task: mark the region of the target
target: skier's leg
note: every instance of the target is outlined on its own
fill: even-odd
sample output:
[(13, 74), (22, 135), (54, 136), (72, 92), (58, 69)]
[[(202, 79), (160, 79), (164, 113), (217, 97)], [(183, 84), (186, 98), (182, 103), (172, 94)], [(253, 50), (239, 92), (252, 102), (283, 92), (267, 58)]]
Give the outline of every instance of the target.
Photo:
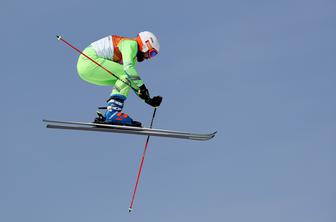
[(110, 60), (105, 59), (97, 56), (94, 50), (90, 47), (86, 49), (85, 48), (84, 53), (96, 61), (117, 76), (119, 79), (111, 75), (101, 68), (85, 57), (81, 55), (79, 58), (77, 66), (78, 72), (81, 78), (86, 81), (93, 84), (100, 85), (107, 85), (114, 86), (111, 96), (107, 104), (108, 109), (105, 114), (102, 120), (100, 116), (94, 121), (101, 122), (123, 125), (141, 126), (141, 123), (135, 121), (126, 114), (121, 112), (125, 101), (129, 94), (131, 88), (124, 82), (128, 82), (127, 76), (123, 69), (123, 66)]
[[(112, 86), (116, 84), (117, 78), (111, 75), (103, 69), (95, 64), (84, 56), (80, 54), (77, 65), (77, 70), (80, 77), (81, 78), (86, 81), (93, 84), (97, 85)], [(105, 59), (98, 56), (94, 50), (90, 46), (82, 52), (109, 70), (118, 77), (124, 75), (124, 71), (122, 65), (121, 65), (110, 60)]]
[(121, 112), (124, 105), (124, 103), (128, 96), (130, 91), (131, 87), (124, 83), (128, 80), (126, 74), (118, 77), (122, 79), (121, 80), (117, 80), (113, 90), (111, 94), (111, 96), (107, 103), (107, 110), (105, 113), (104, 117), (104, 121), (105, 123), (122, 125), (141, 126), (140, 122), (135, 121), (126, 114)]
[(130, 83), (125, 72), (123, 69), (123, 66), (115, 62), (97, 56), (95, 52), (92, 48), (89, 47), (84, 50), (84, 53), (109, 70), (119, 78), (119, 79), (111, 75), (101, 68), (85, 57), (81, 55), (78, 60), (77, 67), (78, 72), (80, 77), (84, 80), (90, 83), (97, 85), (108, 85), (115, 86), (110, 96), (115, 95), (122, 95), (127, 98), (130, 91), (130, 87), (124, 82)]
[(108, 110), (106, 112), (104, 116), (104, 122), (110, 124), (129, 125), (141, 127), (141, 123), (133, 120), (133, 119), (128, 116), (129, 115), (121, 112), (121, 111), (124, 105), (124, 103), (128, 96), (131, 88), (129, 85), (125, 84), (125, 82), (130, 83), (125, 72), (124, 75), (118, 76), (121, 80), (117, 80), (112, 91), (110, 99), (108, 101), (107, 106)]

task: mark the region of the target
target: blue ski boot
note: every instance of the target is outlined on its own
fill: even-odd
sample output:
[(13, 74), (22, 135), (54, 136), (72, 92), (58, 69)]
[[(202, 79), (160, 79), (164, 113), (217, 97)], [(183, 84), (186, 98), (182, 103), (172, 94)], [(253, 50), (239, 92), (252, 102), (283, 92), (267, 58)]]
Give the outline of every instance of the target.
[(107, 102), (107, 109), (104, 115), (98, 112), (97, 111), (98, 116), (95, 120), (94, 122), (97, 123), (105, 124), (120, 125), (133, 126), (137, 127), (141, 127), (141, 123), (133, 120), (133, 119), (128, 116), (130, 115), (121, 112), (122, 108), (123, 108), (124, 102), (126, 99), (126, 97), (122, 95), (114, 95), (110, 97), (110, 98)]

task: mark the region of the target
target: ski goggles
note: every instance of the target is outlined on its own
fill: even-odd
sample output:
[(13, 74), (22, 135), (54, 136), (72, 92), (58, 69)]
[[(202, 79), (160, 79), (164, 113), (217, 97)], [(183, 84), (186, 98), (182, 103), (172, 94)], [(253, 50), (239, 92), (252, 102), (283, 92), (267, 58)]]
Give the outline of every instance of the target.
[(157, 55), (158, 53), (158, 51), (154, 48), (152, 46), (149, 41), (146, 41), (146, 44), (148, 48), (148, 52), (149, 58), (151, 58)]

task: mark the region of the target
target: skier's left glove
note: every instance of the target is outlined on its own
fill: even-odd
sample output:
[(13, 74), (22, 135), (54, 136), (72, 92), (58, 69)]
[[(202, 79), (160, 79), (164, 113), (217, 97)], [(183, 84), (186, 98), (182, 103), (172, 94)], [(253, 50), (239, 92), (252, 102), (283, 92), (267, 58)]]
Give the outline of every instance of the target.
[(159, 107), (162, 101), (162, 97), (160, 96), (156, 96), (147, 100), (145, 100), (145, 102), (153, 107)]

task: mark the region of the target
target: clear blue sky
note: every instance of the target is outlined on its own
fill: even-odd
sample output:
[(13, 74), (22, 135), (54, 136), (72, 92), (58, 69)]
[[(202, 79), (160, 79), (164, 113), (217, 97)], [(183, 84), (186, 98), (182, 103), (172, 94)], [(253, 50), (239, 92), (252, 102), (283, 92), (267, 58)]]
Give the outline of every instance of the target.
[[(129, 221), (166, 222), (176, 221), (287, 222), (336, 222), (336, 99), (336, 2), (331, 0), (235, 1), (94, 1), (67, 0), (51, 1), (29, 1), (3, 0), (0, 7), (1, 45), (0, 61), (1, 65), (0, 216), (1, 222), (93, 222)], [(55, 35), (60, 34), (82, 50), (93, 41), (110, 34), (133, 36), (144, 30), (154, 31), (161, 39), (161, 53), (153, 61), (139, 64), (138, 70), (153, 95), (161, 94), (164, 100), (155, 120), (154, 127), (199, 132), (218, 131), (217, 138), (207, 142), (200, 142), (158, 138), (151, 138), (137, 197), (134, 204), (134, 213), (128, 214), (128, 208), (145, 137), (97, 133), (47, 130), (41, 122), (43, 118), (65, 120), (92, 121), (97, 106), (103, 105), (111, 88), (91, 85), (79, 79), (76, 70), (77, 53), (55, 39)], [(125, 109), (130, 115), (148, 125), (153, 110), (132, 94), (127, 101)]]

